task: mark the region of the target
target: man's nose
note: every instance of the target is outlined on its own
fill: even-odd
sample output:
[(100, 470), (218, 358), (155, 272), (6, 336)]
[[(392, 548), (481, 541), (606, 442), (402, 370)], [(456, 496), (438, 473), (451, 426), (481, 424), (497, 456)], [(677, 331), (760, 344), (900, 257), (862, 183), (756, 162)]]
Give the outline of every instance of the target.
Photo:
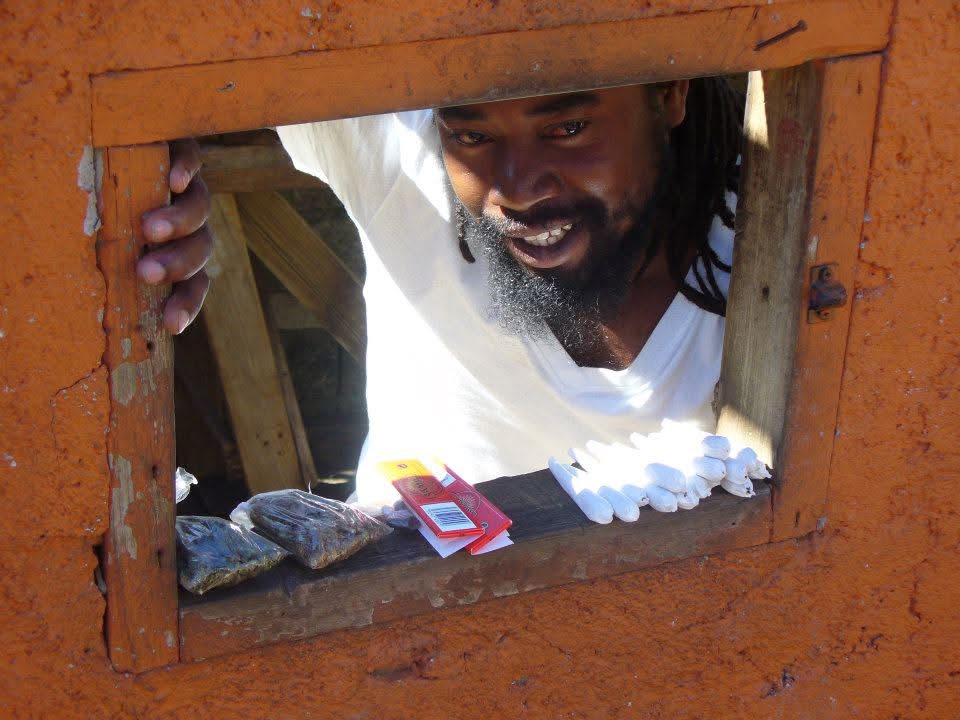
[(545, 157), (534, 148), (517, 144), (503, 148), (496, 160), (496, 166), (489, 199), (490, 203), (511, 210), (521, 212), (525, 211), (542, 201), (557, 196), (562, 188), (562, 183), (555, 170)]

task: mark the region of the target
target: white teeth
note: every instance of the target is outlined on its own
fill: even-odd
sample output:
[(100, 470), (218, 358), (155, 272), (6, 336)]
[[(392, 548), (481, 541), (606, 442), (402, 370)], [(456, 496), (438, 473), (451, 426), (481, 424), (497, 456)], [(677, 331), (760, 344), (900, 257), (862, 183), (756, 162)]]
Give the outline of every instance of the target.
[(523, 240), (530, 244), (538, 246), (549, 246), (554, 244), (564, 237), (567, 231), (572, 228), (572, 223), (564, 226), (547, 231), (534, 236), (524, 237)]

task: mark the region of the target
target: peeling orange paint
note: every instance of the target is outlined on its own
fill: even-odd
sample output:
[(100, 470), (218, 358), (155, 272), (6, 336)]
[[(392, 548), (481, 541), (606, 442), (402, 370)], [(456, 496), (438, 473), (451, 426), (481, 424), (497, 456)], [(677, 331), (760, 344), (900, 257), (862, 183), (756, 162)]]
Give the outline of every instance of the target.
[[(541, 592), (523, 593), (468, 607), (446, 607), (433, 614), (132, 676), (112, 671), (103, 638), (104, 600), (94, 580), (95, 552), (109, 520), (106, 442), (111, 391), (102, 358), (104, 281), (97, 267), (93, 237), (83, 234), (89, 194), (77, 184), (77, 167), (90, 140), (89, 76), (112, 70), (170, 66), (434, 37), (445, 27), (469, 35), (636, 15), (636, 4), (606, 0), (579, 5), (501, 0), (408, 1), (392, 25), (379, 22), (380, 4), (366, 0), (216, 3), (146, 0), (137, 3), (24, 1), (4, 3), (0, 107), (8, 139), (0, 148), (0, 179), (4, 188), (0, 295), (0, 604), (5, 610), (0, 629), (0, 704), (12, 717), (69, 718), (186, 717), (442, 718), (468, 703), (464, 716), (568, 718), (923, 718), (960, 716), (960, 553), (960, 450), (960, 332), (960, 214), (956, 200), (960, 187), (960, 11), (948, 1), (899, 1), (887, 57), (855, 293), (830, 481), (828, 522), (821, 533), (805, 538)], [(725, 8), (719, 0), (650, 1), (646, 13)]]

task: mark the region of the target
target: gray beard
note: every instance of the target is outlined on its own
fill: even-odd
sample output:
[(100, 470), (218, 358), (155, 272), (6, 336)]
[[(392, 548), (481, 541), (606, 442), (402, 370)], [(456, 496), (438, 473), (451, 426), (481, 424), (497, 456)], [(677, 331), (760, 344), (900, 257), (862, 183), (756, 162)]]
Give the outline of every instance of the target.
[[(487, 218), (472, 218), (466, 208), (461, 208), (466, 241), (471, 249), (482, 254), (487, 259), (490, 311), (504, 331), (523, 337), (541, 338), (552, 332), (570, 353), (596, 354), (602, 344), (603, 325), (618, 314), (652, 242), (651, 217), (661, 198), (663, 183), (658, 180), (657, 189), (644, 207), (625, 211), (634, 218), (631, 227), (620, 239), (613, 239), (612, 219), (607, 212), (595, 213), (586, 224), (595, 245), (585, 264), (573, 274), (531, 270), (516, 260), (509, 252), (506, 239), (496, 224)], [(598, 254), (597, 247), (606, 249)]]

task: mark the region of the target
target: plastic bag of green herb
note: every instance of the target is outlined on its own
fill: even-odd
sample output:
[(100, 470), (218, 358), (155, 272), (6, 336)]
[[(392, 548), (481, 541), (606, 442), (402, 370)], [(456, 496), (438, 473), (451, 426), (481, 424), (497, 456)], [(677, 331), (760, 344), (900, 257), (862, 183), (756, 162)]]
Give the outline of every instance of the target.
[(176, 521), (178, 575), (180, 584), (189, 591), (196, 594), (203, 594), (213, 588), (233, 585), (272, 568), (290, 553), (268, 539), (223, 518), (199, 516), (178, 516)]
[(288, 551), (307, 567), (316, 570), (348, 557), (370, 543), (381, 539), (393, 531), (390, 527), (359, 510), (344, 503), (298, 490), (281, 490), (258, 494), (240, 504), (231, 514), (231, 519), (242, 526), (255, 528), (256, 532), (269, 538)]

